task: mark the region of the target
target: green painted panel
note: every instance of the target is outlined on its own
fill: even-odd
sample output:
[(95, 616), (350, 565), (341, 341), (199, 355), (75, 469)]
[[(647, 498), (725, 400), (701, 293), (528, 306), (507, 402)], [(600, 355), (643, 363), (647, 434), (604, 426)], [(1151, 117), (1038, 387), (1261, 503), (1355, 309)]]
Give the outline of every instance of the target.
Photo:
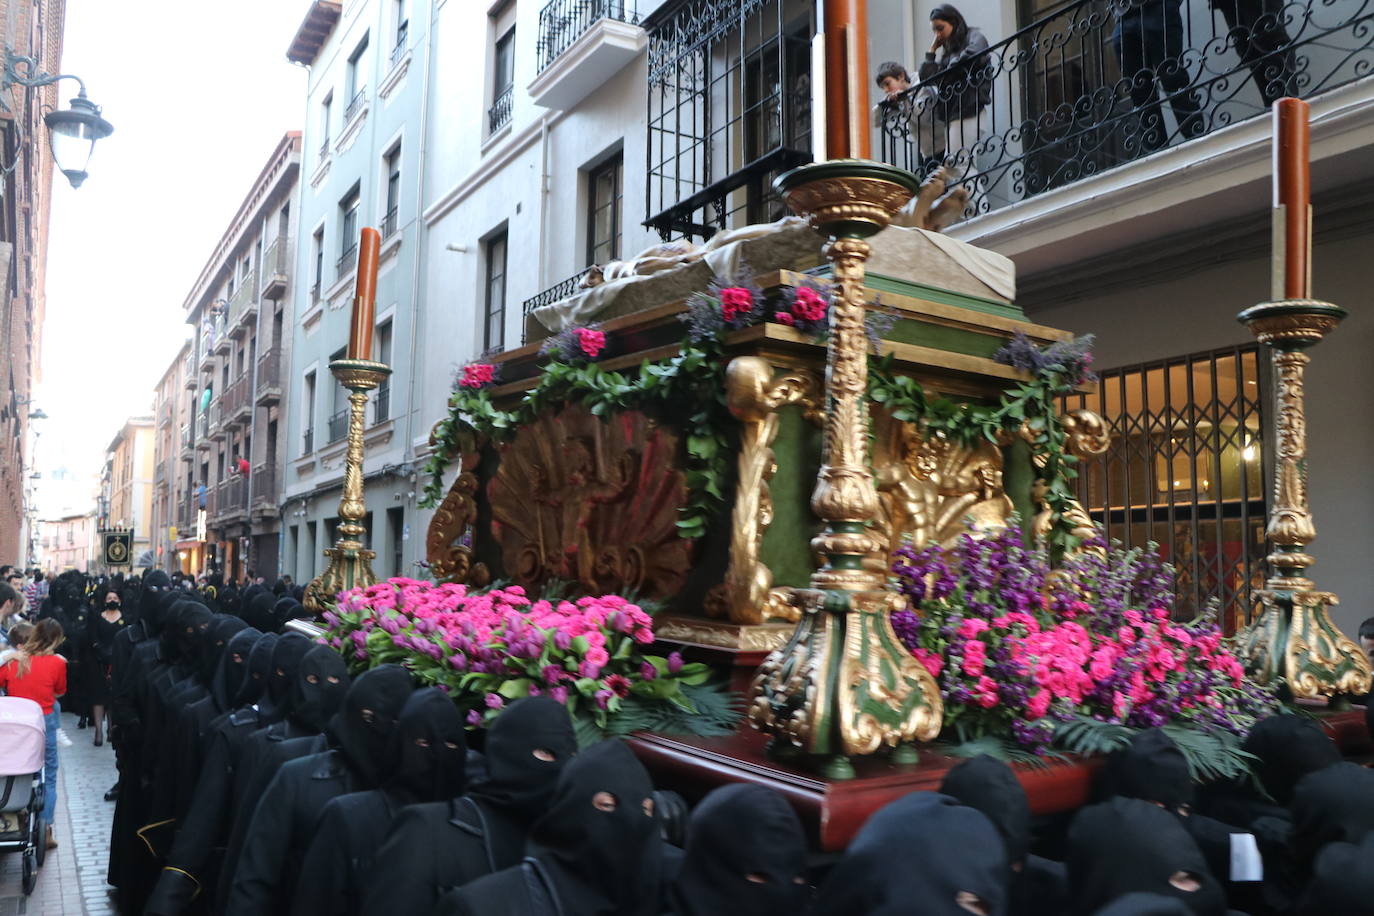
[(822, 442), (820, 430), (804, 419), (801, 407), (791, 406), (779, 410), (779, 431), (773, 447), (778, 470), (770, 483), (774, 514), (773, 523), (762, 539), (759, 559), (773, 571), (775, 586), (808, 586), (813, 566), (809, 542), (820, 529), (819, 521), (810, 510), (809, 502), (819, 468)]
[(989, 358), (1007, 342), (1005, 337), (992, 334), (934, 324), (930, 324), (911, 319), (899, 319), (890, 331), (883, 336), (887, 340), (931, 348), (961, 354)]
[(947, 305), (965, 308), (1002, 317), (1024, 321), (1027, 317), (1018, 306), (994, 300), (957, 293), (922, 284), (869, 272), (866, 276), (865, 285), (874, 290), (885, 291)]

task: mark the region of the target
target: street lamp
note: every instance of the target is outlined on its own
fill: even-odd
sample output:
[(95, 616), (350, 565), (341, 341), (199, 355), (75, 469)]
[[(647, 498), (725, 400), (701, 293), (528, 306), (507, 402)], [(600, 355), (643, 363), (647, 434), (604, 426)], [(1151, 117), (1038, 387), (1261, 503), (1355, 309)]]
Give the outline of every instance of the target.
[[(50, 133), (50, 143), (55, 163), (75, 189), (80, 187), (88, 174), (86, 169), (96, 141), (110, 135), (114, 127), (101, 116), (101, 109), (88, 99), (84, 83), (79, 77), (69, 74), (34, 73), (38, 65), (34, 58), (18, 55), (6, 48), (4, 70), (0, 88), (6, 90), (13, 84), (29, 87), (39, 87), (53, 84), (64, 79), (76, 80), (80, 88), (77, 96), (71, 100), (67, 109), (48, 112), (44, 117)], [(0, 106), (9, 111), (8, 106), (0, 95)]]

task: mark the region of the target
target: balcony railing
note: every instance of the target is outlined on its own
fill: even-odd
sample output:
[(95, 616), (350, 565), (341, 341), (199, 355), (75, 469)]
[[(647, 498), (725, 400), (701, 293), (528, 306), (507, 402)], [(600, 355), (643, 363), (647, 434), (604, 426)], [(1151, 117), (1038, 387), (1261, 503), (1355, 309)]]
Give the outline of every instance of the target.
[(1218, 4), (1223, 24), (1208, 6), (1187, 5), (1188, 19), (1160, 0), (1080, 0), (947, 69), (939, 70), (892, 102), (880, 105), (882, 159), (926, 175), (942, 164), (970, 195), (964, 216), (975, 216), (1087, 177), (1266, 112), (1273, 100), (1288, 95), (1310, 97), (1368, 74), (1374, 42), (1374, 11), (1367, 0), (1308, 0), (1286, 4), (1280, 12), (1239, 18), (1234, 5)]
[[(536, 308), (551, 304), (567, 298), (573, 295), (578, 291), (580, 282), (587, 272), (588, 268), (584, 268), (573, 275), (561, 281), (523, 302), (522, 311), (523, 317), (527, 320)], [(521, 338), (523, 343), (527, 334)]]
[(269, 464), (260, 464), (252, 471), (251, 485), (252, 495), (251, 504), (255, 507), (262, 505), (276, 506), (278, 499), (277, 484), (277, 470), (275, 465)]
[(319, 147), (317, 160), (322, 163), (326, 159), (327, 159), (330, 153), (331, 138), (327, 135), (323, 139), (320, 147)]
[(345, 438), (349, 429), (350, 410), (344, 409), (331, 416), (328, 421), (328, 435), (330, 444), (337, 442)]
[(336, 278), (342, 279), (354, 270), (356, 264), (357, 244), (354, 240), (342, 253), (336, 262)]
[(314, 450), (314, 433), (313, 428), (306, 428), (303, 433), (302, 455), (310, 455)]
[(262, 280), (261, 293), (264, 298), (275, 300), (280, 299), (286, 290), (291, 270), (291, 246), (289, 237), (279, 235), (266, 250), (262, 262)]
[(209, 418), (207, 414), (203, 413), (197, 418), (196, 425), (196, 438), (199, 440), (204, 440), (208, 437), (209, 423)]
[(344, 123), (347, 124), (353, 120), (358, 114), (366, 101), (366, 86), (358, 89), (345, 109), (344, 116)]
[(513, 84), (506, 87), (497, 95), (488, 111), (489, 133), (494, 134), (504, 127), (510, 122), (513, 111)]
[(635, 24), (638, 20), (633, 0), (552, 0), (541, 9), (539, 20), (539, 37), (537, 45), (538, 67), (540, 73), (600, 19), (611, 19)]
[(281, 387), (281, 371), (280, 348), (272, 347), (259, 356), (257, 364), (256, 399), (259, 404), (265, 403), (280, 397)]
[(388, 420), (390, 416), (389, 405), (389, 381), (383, 381), (376, 390), (373, 402), (374, 408), (374, 425), (380, 424)]
[(393, 205), (386, 213), (383, 220), (381, 235), (383, 239), (389, 238), (397, 231), (398, 223), (398, 208)]
[(216, 500), (214, 514), (221, 516), (245, 512), (247, 508), (246, 489), (246, 480), (242, 477), (234, 477), (219, 483), (216, 489)]
[(242, 278), (239, 286), (229, 298), (226, 319), (226, 323), (231, 326), (235, 325), (257, 304), (257, 291), (256, 272), (251, 270), (246, 277)]
[(180, 446), (184, 449), (190, 447), (192, 443), (191, 432), (191, 424), (183, 424), (180, 428)]
[(391, 68), (395, 68), (404, 57), (407, 50), (408, 30), (408, 21), (400, 23), (397, 28), (396, 38), (396, 42), (391, 52), (389, 64)]
[(310, 287), (310, 302), (312, 306), (316, 304), (320, 301), (320, 283), (317, 279)]

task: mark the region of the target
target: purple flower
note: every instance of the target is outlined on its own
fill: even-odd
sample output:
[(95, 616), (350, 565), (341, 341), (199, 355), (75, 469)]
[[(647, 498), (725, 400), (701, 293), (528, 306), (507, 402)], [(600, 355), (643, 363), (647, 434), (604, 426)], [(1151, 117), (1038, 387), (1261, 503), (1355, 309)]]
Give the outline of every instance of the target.
[(571, 646), (573, 639), (571, 634), (560, 629), (554, 636), (555, 645), (558, 650), (565, 651)]
[(658, 673), (656, 668), (650, 661), (645, 661), (641, 663), (640, 672), (642, 679), (646, 681), (651, 681), (655, 679)]
[(488, 693), (485, 697), (485, 705), (490, 709), (501, 709), (505, 705), (505, 701), (499, 694), (493, 693)]
[(449, 664), (456, 670), (461, 671), (467, 670), (468, 665), (468, 659), (461, 653), (456, 653), (448, 657)]
[(467, 724), (472, 727), (479, 727), (482, 723), (482, 716), (476, 709), (468, 711), (466, 718)]
[(675, 651), (669, 654), (667, 658), (667, 669), (668, 673), (674, 675), (678, 673), (683, 666), (683, 660), (681, 654)]
[(568, 689), (563, 686), (550, 688), (549, 696), (554, 700), (560, 703), (566, 704), (568, 697)]
[(595, 679), (599, 677), (601, 672), (601, 667), (594, 664), (589, 661), (583, 661), (579, 667), (579, 675), (584, 678)]
[(594, 698), (599, 708), (603, 710), (607, 709), (609, 701), (614, 695), (613, 691), (606, 689), (596, 691)]

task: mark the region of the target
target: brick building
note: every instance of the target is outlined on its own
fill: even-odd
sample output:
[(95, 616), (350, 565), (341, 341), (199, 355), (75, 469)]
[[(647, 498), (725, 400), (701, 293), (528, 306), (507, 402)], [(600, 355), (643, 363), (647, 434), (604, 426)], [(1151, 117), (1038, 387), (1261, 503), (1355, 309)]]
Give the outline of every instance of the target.
[[(37, 375), (44, 307), (44, 279), (53, 164), (43, 113), (58, 106), (57, 86), (30, 89), (15, 85), (0, 93), (0, 168), (5, 172), (0, 207), (0, 263), (4, 269), (4, 281), (0, 288), (0, 421), (0, 562), (23, 562), (24, 488), (27, 472), (25, 444), (28, 440), (31, 389)], [(65, 11), (64, 0), (0, 0), (0, 32), (5, 50), (36, 59), (40, 70), (59, 72)]]

